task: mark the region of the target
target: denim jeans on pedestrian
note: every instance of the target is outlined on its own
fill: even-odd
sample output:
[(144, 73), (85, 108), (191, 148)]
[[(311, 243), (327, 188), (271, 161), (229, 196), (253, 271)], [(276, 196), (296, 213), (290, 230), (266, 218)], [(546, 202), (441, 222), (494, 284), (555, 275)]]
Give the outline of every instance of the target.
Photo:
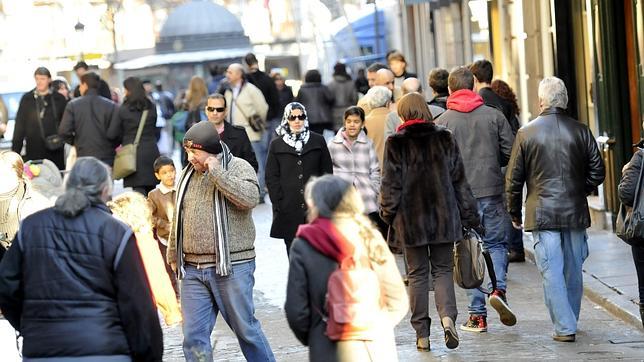
[(242, 353), (248, 361), (275, 361), (272, 351), (258, 321), (254, 315), (255, 310), (253, 300), (255, 260), (233, 265), (233, 273), (228, 276), (223, 277), (216, 274), (216, 267), (199, 269), (191, 265), (185, 265), (186, 274), (181, 283), (181, 304), (183, 315), (183, 332), (184, 336), (183, 349), (186, 361), (213, 361), (213, 354), (211, 340), (211, 336), (219, 312), (237, 336)]
[[(493, 262), (495, 272), (497, 281), (497, 289), (506, 291), (506, 275), (508, 259), (507, 256), (508, 248), (506, 236), (506, 228), (507, 216), (504, 206), (503, 197), (500, 195), (478, 198), (477, 201), (481, 221), (486, 231), (485, 236), (482, 236), (484, 247), (489, 253)], [(467, 312), (471, 315), (487, 315), (486, 307), (485, 294), (477, 289), (468, 289), (467, 294), (470, 300)], [(486, 288), (492, 289), (491, 281)]]
[(582, 265), (588, 254), (586, 229), (562, 229), (560, 230), (545, 230), (533, 231), (535, 257), (535, 261), (542, 276), (545, 301), (547, 307), (557, 335), (568, 335), (576, 333), (583, 293), (583, 280)]
[[(259, 141), (255, 141), (251, 142), (252, 147), (256, 157), (258, 164), (258, 170), (257, 174), (260, 191), (260, 197), (262, 197), (266, 194), (265, 181), (265, 169), (268, 149), (265, 146), (265, 142), (260, 139)], [(267, 133), (265, 131), (262, 137)]]

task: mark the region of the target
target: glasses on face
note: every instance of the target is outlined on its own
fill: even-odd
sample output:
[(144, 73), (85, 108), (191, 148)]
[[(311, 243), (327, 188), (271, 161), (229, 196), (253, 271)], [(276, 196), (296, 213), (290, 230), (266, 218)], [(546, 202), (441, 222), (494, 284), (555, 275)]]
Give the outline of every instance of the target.
[(288, 116), (288, 120), (291, 121), (295, 121), (297, 119), (304, 121), (307, 117), (305, 114), (300, 114), (302, 115), (292, 115)]
[(226, 108), (224, 107), (211, 107), (209, 106), (205, 109), (209, 112), (216, 112), (220, 113), (224, 112)]

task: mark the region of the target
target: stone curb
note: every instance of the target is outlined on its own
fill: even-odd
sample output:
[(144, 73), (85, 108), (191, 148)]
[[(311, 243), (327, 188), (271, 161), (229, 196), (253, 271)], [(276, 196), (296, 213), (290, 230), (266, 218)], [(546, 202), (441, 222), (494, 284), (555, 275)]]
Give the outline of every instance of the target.
[[(638, 306), (628, 298), (614, 289), (602, 282), (593, 275), (585, 270), (583, 270), (584, 274), (584, 294), (589, 300), (605, 309), (613, 315), (637, 328), (642, 328), (642, 322), (640, 318)], [(524, 247), (526, 259), (535, 264), (534, 251), (532, 247), (533, 243), (532, 234), (524, 232)]]

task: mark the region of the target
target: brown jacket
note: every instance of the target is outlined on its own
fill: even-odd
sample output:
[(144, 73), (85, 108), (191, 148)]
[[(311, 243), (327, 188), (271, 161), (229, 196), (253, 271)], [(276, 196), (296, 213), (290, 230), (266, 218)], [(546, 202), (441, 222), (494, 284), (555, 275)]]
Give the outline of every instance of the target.
[(163, 239), (162, 243), (166, 245), (169, 237), (171, 222), (173, 216), (176, 196), (176, 191), (174, 190), (165, 193), (158, 187), (148, 193), (148, 202), (152, 212), (154, 230), (155, 234), (159, 239)]
[(385, 149), (385, 129), (387, 117), (390, 111), (387, 107), (380, 107), (371, 110), (371, 112), (366, 116), (365, 123), (365, 127), (367, 130), (367, 135), (373, 142), (379, 162), (380, 169), (383, 170), (383, 161)]

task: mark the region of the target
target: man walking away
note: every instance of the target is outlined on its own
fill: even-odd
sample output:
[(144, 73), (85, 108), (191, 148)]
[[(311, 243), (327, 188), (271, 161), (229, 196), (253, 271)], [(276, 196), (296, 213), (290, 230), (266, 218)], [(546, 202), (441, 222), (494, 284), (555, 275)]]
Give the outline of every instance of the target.
[(73, 99), (66, 107), (58, 132), (64, 138), (67, 143), (76, 147), (77, 157), (93, 156), (111, 166), (114, 164), (115, 151), (120, 135), (119, 121), (111, 121), (118, 116), (118, 106), (111, 101), (99, 95), (98, 90), (100, 79), (96, 73), (88, 72), (81, 77), (80, 91), (83, 96)]
[(476, 90), (483, 99), (484, 104), (497, 108), (501, 111), (511, 127), (513, 133), (515, 135), (520, 126), (514, 115), (513, 109), (511, 104), (496, 94), (491, 88), (491, 84), (493, 77), (493, 65), (487, 60), (483, 59), (475, 62), (469, 67), (474, 75)]
[(536, 264), (542, 276), (545, 300), (555, 331), (553, 340), (563, 342), (574, 342), (583, 294), (583, 284), (582, 265), (588, 254), (586, 229), (591, 225), (587, 201), (587, 196), (605, 179), (604, 165), (595, 140), (588, 127), (565, 114), (568, 101), (567, 89), (561, 78), (547, 77), (540, 82), (538, 90), (541, 114), (518, 131), (506, 175), (506, 186), (507, 208), (515, 228), (522, 228), (523, 186), (527, 185), (525, 229), (533, 233)]
[[(110, 88), (106, 81), (105, 81), (99, 77), (99, 84), (97, 88), (99, 95), (109, 100), (112, 100), (112, 96)], [(83, 61), (79, 61), (74, 67), (73, 69), (76, 74), (78, 78), (82, 82), (81, 78), (87, 73), (90, 72), (89, 67), (87, 63)], [(73, 98), (77, 98), (83, 95), (79, 84), (74, 90), (73, 94)]]
[(253, 293), (255, 264), (255, 228), (252, 217), (252, 209), (258, 204), (259, 192), (255, 172), (248, 162), (233, 156), (225, 143), (221, 142), (215, 126), (210, 122), (199, 122), (185, 133), (184, 144), (190, 164), (182, 171), (177, 188), (177, 199), (173, 225), (168, 245), (167, 261), (178, 274), (181, 284), (181, 304), (183, 316), (183, 351), (187, 361), (213, 361), (211, 335), (219, 312), (237, 337), (242, 351), (247, 361), (276, 361), (259, 322), (254, 315)]
[[(508, 163), (514, 138), (504, 115), (499, 110), (485, 105), (483, 100), (474, 90), (474, 75), (465, 67), (459, 67), (451, 72), (448, 79), (449, 96), (447, 102), (448, 110), (439, 117), (438, 122), (452, 131), (462, 153), (467, 179), (477, 200), (479, 213), (486, 232), (483, 236), (484, 247), (489, 251), (492, 258), (497, 279), (497, 288), (490, 296), (490, 304), (499, 314), (503, 324), (511, 326), (516, 323), (516, 317), (508, 306), (506, 298), (507, 242), (505, 237), (507, 217), (503, 201), (503, 175), (500, 169)], [(461, 326), (462, 330), (474, 332), (487, 332), (485, 296), (479, 289), (472, 289), (467, 291), (471, 302), (468, 308), (469, 318), (466, 323)]]

